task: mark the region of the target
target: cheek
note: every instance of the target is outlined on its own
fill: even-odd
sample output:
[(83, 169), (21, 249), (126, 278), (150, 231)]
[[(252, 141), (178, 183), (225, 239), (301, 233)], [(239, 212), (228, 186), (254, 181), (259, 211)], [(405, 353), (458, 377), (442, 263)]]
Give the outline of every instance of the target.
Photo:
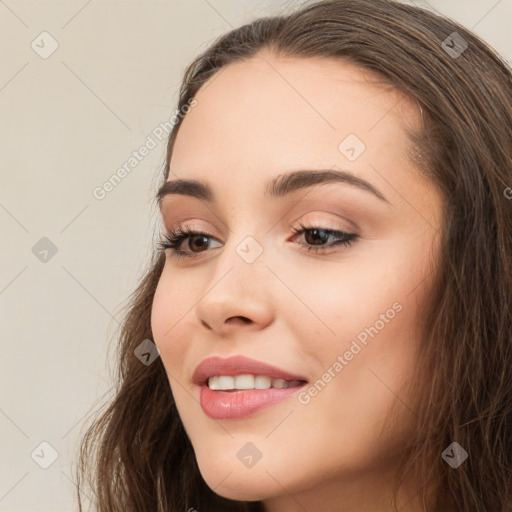
[[(407, 383), (413, 374), (421, 334), (418, 322), (429, 283), (425, 276), (428, 272), (426, 262), (421, 260), (421, 254), (410, 254), (415, 251), (407, 239), (401, 244), (380, 244), (374, 242), (375, 250), (362, 252), (360, 257), (346, 258), (337, 269), (328, 269), (329, 280), (324, 273), (325, 268), (312, 269), (308, 274), (308, 283), (317, 283), (317, 287), (305, 286), (299, 295), (307, 298), (307, 305), (323, 322), (310, 315), (294, 326), (296, 339), (302, 340), (303, 346), (309, 355), (314, 354), (319, 363), (315, 377), (321, 381), (318, 386), (323, 397), (318, 399), (311, 397), (336, 416), (336, 408), (332, 404), (339, 403), (338, 411), (354, 410), (371, 416), (373, 410), (379, 410), (407, 387)], [(323, 384), (332, 391), (323, 391)]]
[[(343, 350), (343, 343), (359, 334), (364, 338), (365, 328), (378, 322), (379, 331), (382, 325), (381, 315), (385, 316), (384, 321), (394, 318), (401, 304), (410, 311), (412, 294), (408, 295), (421, 280), (421, 270), (418, 263), (401, 248), (389, 243), (380, 243), (376, 241), (362, 250), (348, 254), (343, 260), (335, 262), (322, 262), (314, 261), (298, 268), (291, 267), (279, 269), (279, 275), (293, 291), (293, 295), (283, 289), (283, 297), (280, 301), (278, 315), (295, 314), (295, 320), (287, 325), (298, 327), (296, 339), (303, 343), (314, 342), (315, 352), (326, 347), (330, 352), (334, 348)], [(319, 335), (324, 343), (318, 343)]]
[(194, 313), (191, 309), (193, 297), (189, 297), (192, 287), (184, 284), (183, 279), (172, 279), (164, 270), (155, 291), (151, 311), (151, 325), (154, 341), (160, 352), (165, 368), (171, 373), (183, 363), (187, 341), (183, 334), (187, 332), (186, 324)]
[[(323, 317), (337, 333), (314, 338), (303, 330), (302, 339), (309, 345), (309, 355), (314, 353), (319, 362), (314, 380), (301, 396), (302, 402), (297, 407), (299, 421), (295, 427), (300, 431), (301, 425), (315, 421), (318, 425), (318, 438), (311, 440), (312, 448), (306, 453), (312, 465), (325, 455), (324, 464), (334, 470), (347, 464), (365, 466), (375, 464), (379, 458), (391, 455), (414, 424), (414, 404), (406, 395), (409, 379), (414, 375), (419, 339), (417, 319), (416, 295), (410, 292), (413, 286), (391, 273), (387, 279), (378, 281), (379, 287), (365, 276), (358, 286), (336, 294), (335, 307), (328, 299), (324, 303)], [(397, 400), (398, 422), (391, 421), (392, 431), (381, 431), (391, 406)], [(302, 435), (308, 436), (305, 428)]]

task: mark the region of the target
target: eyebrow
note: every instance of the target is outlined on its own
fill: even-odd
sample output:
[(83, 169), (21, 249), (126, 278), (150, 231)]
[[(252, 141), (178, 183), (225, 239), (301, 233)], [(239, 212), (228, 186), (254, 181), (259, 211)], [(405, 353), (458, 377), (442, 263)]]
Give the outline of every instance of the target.
[[(299, 170), (280, 175), (270, 181), (265, 187), (265, 197), (281, 197), (302, 189), (328, 183), (339, 182), (353, 186), (365, 191), (371, 193), (383, 201), (389, 203), (382, 193), (369, 182), (345, 170), (337, 171), (331, 169), (327, 170), (321, 169), (317, 170)], [(164, 182), (158, 191), (155, 197), (161, 210), (163, 198), (168, 195), (181, 195), (193, 197), (211, 203), (215, 202), (215, 193), (209, 185), (201, 181), (195, 180), (178, 179)]]

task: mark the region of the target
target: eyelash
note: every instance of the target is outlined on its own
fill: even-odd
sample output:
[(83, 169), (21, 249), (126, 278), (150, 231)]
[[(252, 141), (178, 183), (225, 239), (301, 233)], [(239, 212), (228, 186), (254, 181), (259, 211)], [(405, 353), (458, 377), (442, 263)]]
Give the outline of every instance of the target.
[[(188, 259), (194, 258), (201, 255), (204, 251), (190, 254), (189, 252), (178, 249), (182, 242), (192, 236), (203, 236), (207, 238), (214, 238), (210, 234), (194, 231), (187, 227), (178, 226), (177, 230), (173, 228), (169, 234), (163, 233), (163, 240), (160, 240), (157, 244), (158, 249), (162, 251), (171, 250), (173, 255), (179, 259), (183, 258)], [(307, 252), (321, 253), (335, 246), (349, 247), (358, 240), (359, 236), (355, 234), (337, 230), (330, 230), (315, 226), (307, 227), (303, 224), (299, 223), (301, 228), (291, 228), (295, 235), (300, 235), (308, 231), (312, 231), (316, 230), (323, 231), (328, 237), (334, 235), (343, 238), (329, 245), (323, 244), (320, 246), (306, 246)], [(308, 244), (299, 244), (303, 246)]]

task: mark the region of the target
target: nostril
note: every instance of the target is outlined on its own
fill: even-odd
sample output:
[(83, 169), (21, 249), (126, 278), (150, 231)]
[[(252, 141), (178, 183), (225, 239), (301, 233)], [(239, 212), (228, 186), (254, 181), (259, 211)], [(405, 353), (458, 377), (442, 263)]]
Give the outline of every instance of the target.
[(203, 320), (201, 320), (201, 324), (207, 328), (208, 330), (212, 330), (212, 328)]
[(226, 320), (226, 322), (235, 323), (240, 323), (244, 324), (251, 323), (251, 320), (246, 317), (242, 316), (238, 316), (234, 317), (230, 317), (230, 318)]

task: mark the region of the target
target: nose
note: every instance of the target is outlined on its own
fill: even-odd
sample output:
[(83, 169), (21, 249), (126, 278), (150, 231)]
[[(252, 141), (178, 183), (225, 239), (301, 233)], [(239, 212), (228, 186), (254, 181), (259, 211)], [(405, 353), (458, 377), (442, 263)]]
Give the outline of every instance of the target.
[(266, 266), (262, 253), (254, 262), (248, 262), (237, 252), (235, 247), (226, 244), (212, 266), (212, 275), (206, 284), (201, 298), (196, 305), (196, 316), (201, 324), (207, 329), (213, 331), (219, 335), (226, 335), (233, 331), (237, 331), (241, 329), (253, 331), (263, 329), (272, 323), (274, 316), (274, 295), (271, 289), (272, 275)]

